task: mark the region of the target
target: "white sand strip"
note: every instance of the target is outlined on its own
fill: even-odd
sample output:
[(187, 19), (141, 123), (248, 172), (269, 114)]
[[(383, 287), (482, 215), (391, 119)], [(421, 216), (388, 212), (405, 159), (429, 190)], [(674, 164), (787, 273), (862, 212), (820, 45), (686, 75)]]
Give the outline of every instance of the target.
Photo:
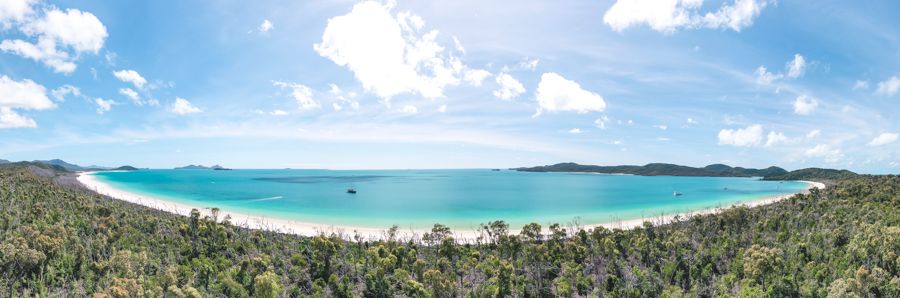
[[(363, 240), (370, 240), (383, 239), (387, 237), (386, 229), (376, 228), (343, 226), (313, 223), (251, 215), (224, 210), (220, 210), (217, 215), (220, 220), (229, 215), (233, 225), (254, 229), (259, 229), (291, 234), (310, 236), (335, 233), (349, 240), (353, 240), (353, 235), (358, 234)], [(184, 216), (189, 216), (192, 209), (196, 209), (204, 216), (212, 216), (212, 207), (198, 207), (134, 193), (114, 188), (98, 179), (92, 172), (77, 173), (77, 180), (87, 188), (101, 194), (117, 199)], [(574, 224), (568, 225), (570, 232), (574, 232), (573, 228), (590, 228), (600, 226), (610, 229), (616, 228), (623, 229), (629, 229), (641, 226), (646, 221), (650, 221), (656, 225), (670, 223), (677, 218), (686, 219), (696, 215), (711, 214), (723, 211), (727, 208), (711, 208), (698, 211), (640, 219), (635, 219), (597, 224), (580, 225)], [(474, 227), (468, 231), (454, 230), (454, 238), (466, 242), (473, 242), (484, 234)], [(794, 196), (791, 194), (764, 198), (751, 202), (734, 204), (728, 207), (741, 205), (750, 207), (754, 207), (773, 203)], [(396, 236), (400, 239), (416, 238), (430, 231), (425, 229), (407, 229), (398, 231)], [(818, 182), (802, 181), (810, 185), (807, 191), (812, 188), (824, 189), (825, 185)], [(519, 229), (511, 229), (510, 233), (519, 234)]]

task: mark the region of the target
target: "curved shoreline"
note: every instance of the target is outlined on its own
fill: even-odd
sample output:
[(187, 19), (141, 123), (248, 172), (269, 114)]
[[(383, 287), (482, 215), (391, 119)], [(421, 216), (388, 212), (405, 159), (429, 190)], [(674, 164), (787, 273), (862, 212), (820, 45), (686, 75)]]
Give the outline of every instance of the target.
[[(247, 228), (265, 230), (296, 235), (311, 236), (334, 233), (345, 238), (353, 239), (354, 234), (358, 234), (364, 239), (382, 239), (387, 237), (385, 228), (377, 228), (357, 227), (314, 223), (245, 214), (221, 209), (218, 213), (219, 218), (230, 216), (232, 224)], [(200, 207), (133, 193), (115, 188), (97, 179), (93, 172), (79, 172), (76, 178), (84, 187), (100, 194), (120, 200), (183, 216), (189, 216), (192, 209), (196, 209), (204, 216), (212, 216), (211, 207)], [(737, 206), (755, 207), (770, 204), (790, 197), (796, 194), (790, 194), (762, 198), (746, 203), (737, 203), (722, 207), (710, 208), (693, 212), (687, 212), (636, 219), (609, 222), (596, 224), (576, 225), (582, 228), (591, 228), (601, 226), (610, 229), (614, 228), (629, 229), (641, 226), (647, 220), (657, 225), (671, 223), (677, 218), (683, 218), (692, 216), (717, 213), (730, 207)], [(484, 233), (474, 228), (470, 230), (453, 230), (454, 238), (463, 241), (475, 240)], [(416, 237), (431, 231), (428, 229), (412, 229), (398, 230), (396, 236), (403, 237)], [(825, 189), (823, 183), (807, 181), (800, 181), (810, 185), (804, 193), (813, 188)], [(510, 229), (510, 233), (518, 233), (520, 229)]]

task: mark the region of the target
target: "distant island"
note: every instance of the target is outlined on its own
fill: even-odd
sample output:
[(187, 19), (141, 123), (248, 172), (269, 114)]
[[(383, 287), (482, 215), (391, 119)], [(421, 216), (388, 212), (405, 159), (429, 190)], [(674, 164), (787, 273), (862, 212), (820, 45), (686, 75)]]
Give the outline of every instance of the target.
[(574, 172), (593, 173), (616, 174), (625, 174), (645, 176), (698, 176), (721, 177), (761, 177), (778, 175), (782, 175), (789, 172), (784, 169), (779, 167), (773, 166), (763, 169), (757, 169), (737, 167), (733, 167), (722, 164), (713, 164), (700, 168), (664, 163), (652, 163), (641, 166), (631, 165), (608, 166), (588, 165), (583, 165), (575, 163), (559, 163), (554, 165), (514, 168), (510, 170), (529, 172)]
[(186, 166), (173, 168), (176, 170), (231, 170), (233, 169), (223, 167), (219, 165), (214, 165), (210, 167), (208, 167), (201, 165), (194, 165), (193, 164)]

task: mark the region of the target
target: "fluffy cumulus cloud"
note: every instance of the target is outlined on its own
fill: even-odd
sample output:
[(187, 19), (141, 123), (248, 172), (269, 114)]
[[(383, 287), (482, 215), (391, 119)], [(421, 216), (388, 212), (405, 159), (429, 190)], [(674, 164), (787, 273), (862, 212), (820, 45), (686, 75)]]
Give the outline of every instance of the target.
[(900, 134), (896, 133), (889, 133), (885, 132), (887, 133), (882, 133), (876, 137), (867, 144), (870, 146), (880, 146), (896, 142), (900, 136)]
[(602, 129), (606, 129), (608, 124), (610, 121), (609, 117), (605, 115), (604, 115), (599, 118), (597, 118), (594, 122), (595, 127)]
[(516, 97), (525, 92), (525, 88), (520, 82), (510, 75), (506, 73), (501, 73), (496, 76), (496, 81), (500, 88), (494, 91), (493, 90), (493, 95), (498, 98), (504, 100), (510, 100)]
[(577, 82), (567, 79), (556, 73), (543, 73), (541, 79), (538, 85), (535, 95), (539, 106), (535, 116), (539, 115), (544, 111), (554, 112), (561, 111), (568, 111), (580, 113), (595, 112), (601, 112), (607, 107), (604, 98), (598, 94), (584, 89)]
[(112, 100), (108, 100), (100, 98), (96, 98), (94, 103), (98, 106), (97, 110), (96, 110), (98, 114), (103, 114), (111, 110), (113, 105), (114, 105), (118, 104), (116, 102)]
[(812, 148), (806, 150), (804, 153), (805, 156), (811, 158), (821, 158), (830, 163), (834, 163), (840, 161), (844, 156), (841, 150), (837, 148), (833, 148), (826, 144), (819, 144)]
[(273, 85), (282, 89), (286, 88), (291, 90), (290, 96), (298, 103), (301, 109), (307, 110), (316, 108), (320, 107), (320, 103), (313, 98), (313, 92), (311, 88), (302, 84), (288, 82), (274, 81)]
[(572, 134), (579, 134), (584, 132), (581, 129), (577, 128), (573, 128), (568, 131), (568, 132)]
[(189, 114), (202, 112), (202, 110), (194, 105), (184, 98), (176, 97), (175, 101), (169, 106), (168, 110), (173, 113), (180, 115), (185, 115)]
[(113, 74), (116, 78), (123, 82), (131, 83), (138, 88), (143, 88), (147, 84), (147, 80), (143, 77), (135, 70), (121, 70), (117, 71), (114, 71)]
[[(457, 57), (445, 53), (445, 47), (437, 42), (439, 32), (435, 30), (424, 30), (425, 22), (421, 17), (406, 11), (393, 14), (394, 2), (382, 3), (372, 1), (364, 1), (355, 5), (349, 13), (329, 19), (320, 43), (313, 46), (318, 54), (351, 71), (367, 91), (372, 92), (386, 101), (397, 95), (407, 93), (417, 94), (427, 98), (442, 97), (445, 87), (459, 85), (469, 69)], [(481, 82), (476, 77), (483, 74), (473, 74), (467, 82)]]
[(0, 78), (0, 128), (32, 128), (37, 126), (37, 123), (32, 119), (22, 115), (18, 114), (16, 110), (42, 110), (55, 108), (57, 106), (48, 98), (46, 88), (30, 80), (26, 79), (18, 81), (3, 75)]
[(765, 146), (767, 147), (771, 147), (780, 143), (784, 143), (788, 141), (789, 140), (784, 134), (780, 132), (770, 131), (767, 136)]
[(855, 90), (864, 90), (869, 88), (869, 82), (864, 80), (857, 80), (854, 85), (852, 89)]
[(702, 13), (703, 0), (617, 0), (604, 14), (603, 21), (615, 31), (622, 31), (632, 26), (646, 25), (657, 31), (670, 33), (682, 28), (699, 28), (730, 29), (738, 32), (744, 28), (752, 25), (753, 21), (770, 2), (765, 0), (737, 0), (725, 3), (716, 10)]
[(0, 2), (0, 28), (5, 29), (9, 29), (13, 23), (22, 22), (25, 18), (33, 13), (32, 5), (37, 1), (35, 0), (5, 0)]
[(805, 73), (807, 66), (806, 60), (803, 56), (799, 54), (795, 54), (795, 58), (787, 63), (788, 76), (792, 78), (797, 78), (801, 77)]
[(801, 115), (808, 115), (814, 111), (818, 106), (819, 104), (817, 100), (813, 98), (806, 95), (799, 95), (793, 103), (794, 113)]
[(272, 23), (272, 22), (267, 19), (266, 19), (258, 26), (258, 30), (261, 32), (267, 32), (273, 29), (274, 27)]
[(784, 76), (781, 74), (776, 74), (768, 71), (766, 67), (760, 65), (755, 72), (757, 79), (757, 83), (766, 85), (770, 84), (775, 81), (780, 79)]
[(62, 10), (55, 7), (42, 11), (43, 15), (36, 15), (32, 7), (34, 1), (11, 0), (0, 3), (0, 22), (5, 29), (14, 26), (31, 40), (17, 39), (3, 40), (0, 44), (0, 50), (17, 55), (43, 63), (59, 73), (71, 73), (77, 68), (75, 62), (82, 53), (90, 53), (97, 54), (104, 44), (105, 40), (108, 35), (105, 27), (99, 19), (93, 14), (75, 9), (68, 9)]
[(876, 95), (891, 96), (896, 95), (900, 89), (900, 78), (895, 76), (891, 76), (891, 77), (884, 81), (878, 83), (877, 88), (875, 92)]
[(722, 129), (718, 134), (718, 143), (721, 145), (729, 145), (743, 147), (759, 146), (763, 139), (763, 125), (755, 124), (745, 128), (733, 129)]

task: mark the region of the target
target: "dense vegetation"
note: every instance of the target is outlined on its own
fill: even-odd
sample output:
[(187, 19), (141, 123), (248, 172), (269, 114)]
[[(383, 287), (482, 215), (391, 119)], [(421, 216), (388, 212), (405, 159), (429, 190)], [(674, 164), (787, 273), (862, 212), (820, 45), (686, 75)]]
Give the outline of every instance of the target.
[(785, 173), (778, 175), (772, 175), (764, 177), (764, 180), (814, 180), (812, 179), (834, 181), (843, 180), (855, 178), (858, 174), (848, 170), (823, 169), (821, 168), (806, 168)]
[(516, 235), (501, 221), (484, 224), (483, 237), (476, 243), (458, 244), (448, 228), (436, 224), (432, 232), (413, 239), (397, 239), (395, 229), (388, 230), (384, 241), (345, 241), (338, 235), (302, 237), (246, 229), (195, 214), (186, 218), (107, 198), (65, 183), (72, 178), (51, 170), (20, 167), (0, 168), (0, 296), (191, 297), (361, 296), (372, 297), (406, 296), (413, 297), (491, 296), (714, 297), (900, 297), (900, 176), (863, 176), (760, 208), (732, 208), (716, 215), (694, 216), (669, 225), (646, 224), (633, 230), (583, 229), (571, 226), (529, 224)]
[(584, 165), (573, 163), (558, 163), (560, 164), (513, 169), (518, 171), (539, 172), (583, 172), (613, 174), (628, 174), (646, 176), (699, 176), (722, 177), (759, 177), (785, 174), (786, 170), (774, 166), (763, 169), (751, 169), (739, 167), (733, 167), (722, 164), (714, 164), (701, 168), (670, 164), (660, 163), (652, 163), (641, 166), (630, 165), (610, 166)]

